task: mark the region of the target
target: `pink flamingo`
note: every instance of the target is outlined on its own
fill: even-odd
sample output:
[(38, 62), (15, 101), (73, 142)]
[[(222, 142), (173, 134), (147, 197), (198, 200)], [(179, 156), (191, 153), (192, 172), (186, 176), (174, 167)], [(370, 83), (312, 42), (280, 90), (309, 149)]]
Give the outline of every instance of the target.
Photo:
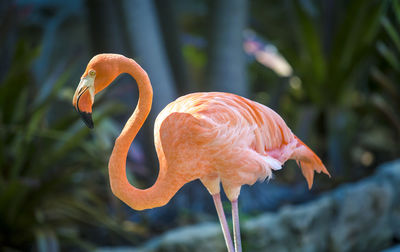
[[(258, 103), (233, 94), (217, 92), (190, 94), (179, 98), (165, 107), (155, 120), (154, 137), (155, 145), (159, 160), (159, 173), (155, 184), (146, 190), (137, 189), (128, 182), (125, 171), (127, 154), (133, 140), (149, 114), (152, 103), (152, 87), (147, 74), (134, 60), (115, 54), (100, 54), (90, 60), (73, 97), (73, 104), (89, 128), (94, 128), (91, 116), (95, 95), (110, 84), (120, 73), (127, 73), (136, 79), (139, 91), (139, 100), (136, 108), (117, 139), (109, 161), (109, 174), (112, 192), (133, 209), (140, 210), (164, 206), (184, 184), (199, 178), (213, 198), (224, 236), (228, 251), (241, 251), (238, 202), (241, 186), (245, 184), (252, 185), (258, 180), (264, 180), (272, 175), (272, 170), (279, 170), (288, 159), (296, 160), (311, 189), (313, 181), (314, 171), (324, 173), (330, 176), (327, 170), (316, 154), (294, 135), (279, 115), (269, 108)], [(220, 183), (223, 187), (225, 192), (232, 205), (234, 245), (232, 241), (220, 198)]]

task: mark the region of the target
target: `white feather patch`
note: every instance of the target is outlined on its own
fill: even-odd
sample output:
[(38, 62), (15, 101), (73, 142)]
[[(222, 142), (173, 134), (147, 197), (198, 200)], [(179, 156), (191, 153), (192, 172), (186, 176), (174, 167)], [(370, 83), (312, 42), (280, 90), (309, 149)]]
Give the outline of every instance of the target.
[(280, 170), (282, 167), (282, 163), (276, 159), (269, 156), (263, 156), (263, 158), (266, 164), (267, 164), (266, 166), (273, 170)]

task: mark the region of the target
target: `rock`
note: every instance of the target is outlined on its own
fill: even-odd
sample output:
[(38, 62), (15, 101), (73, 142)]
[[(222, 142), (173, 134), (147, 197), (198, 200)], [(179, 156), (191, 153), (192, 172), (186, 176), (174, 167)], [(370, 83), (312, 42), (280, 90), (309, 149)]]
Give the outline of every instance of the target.
[(393, 247), (392, 247), (388, 249), (381, 251), (384, 252), (400, 252), (400, 245), (397, 246)]
[(169, 232), (160, 238), (159, 246), (160, 247), (153, 251), (158, 251), (183, 252), (210, 251), (225, 251), (225, 244), (223, 236), (220, 225), (216, 223), (205, 223), (194, 226), (179, 228), (175, 230)]
[(333, 218), (334, 222), (331, 222), (331, 233), (330, 235), (331, 245), (334, 251), (377, 251), (390, 245), (391, 240), (393, 236), (393, 231), (389, 226), (390, 224), (389, 219), (392, 203), (394, 199), (393, 190), (389, 185), (376, 183), (375, 181), (369, 181), (367, 182), (362, 182), (354, 186), (350, 186), (337, 191), (334, 196), (337, 206), (337, 213)]
[[(400, 241), (400, 161), (384, 165), (378, 169), (375, 175), (355, 183), (344, 185), (331, 192), (321, 195), (319, 199), (302, 205), (283, 207), (278, 213), (266, 213), (242, 223), (242, 238), (244, 251), (272, 251), (276, 252), (293, 251), (315, 252), (320, 251), (360, 251), (364, 252), (373, 251), (380, 251), (391, 246), (394, 240)], [(173, 230), (147, 243), (142, 247), (131, 251), (140, 252), (171, 251), (226, 251), (222, 233), (218, 223), (206, 223)], [(399, 251), (399, 246), (392, 249), (386, 251)], [(115, 252), (125, 250), (106, 250)]]
[(187, 227), (178, 228), (148, 242), (143, 246), (139, 248), (120, 247), (116, 248), (102, 248), (97, 250), (97, 252), (169, 252), (180, 252), (215, 251), (226, 251), (225, 244), (221, 229), (219, 223), (204, 223)]

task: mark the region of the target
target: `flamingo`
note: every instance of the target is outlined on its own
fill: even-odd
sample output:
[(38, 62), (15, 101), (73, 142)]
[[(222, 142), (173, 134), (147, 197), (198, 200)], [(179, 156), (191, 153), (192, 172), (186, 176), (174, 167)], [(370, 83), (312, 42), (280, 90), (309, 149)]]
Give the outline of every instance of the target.
[[(133, 209), (138, 210), (149, 209), (165, 205), (184, 184), (199, 178), (212, 197), (215, 205), (228, 251), (241, 251), (238, 202), (241, 186), (245, 184), (250, 185), (271, 177), (274, 170), (279, 170), (288, 159), (295, 159), (305, 177), (310, 190), (313, 183), (314, 171), (330, 175), (318, 156), (299, 139), (292, 132), (278, 114), (264, 105), (233, 94), (220, 92), (210, 92), (194, 93), (183, 96), (172, 102), (163, 109), (155, 120), (154, 133), (154, 141), (159, 161), (159, 174), (153, 186), (144, 190), (136, 188), (129, 183), (126, 174), (126, 157), (131, 144), (149, 114), (152, 103), (152, 88), (148, 75), (134, 60), (118, 54), (98, 54), (90, 60), (73, 97), (73, 105), (89, 128), (93, 128), (92, 111), (95, 95), (106, 87), (120, 74), (128, 73), (136, 80), (139, 92), (138, 104), (116, 141), (108, 164), (111, 189), (114, 195)], [(227, 198), (231, 201), (234, 244), (232, 240), (221, 201), (220, 190), (221, 183)]]

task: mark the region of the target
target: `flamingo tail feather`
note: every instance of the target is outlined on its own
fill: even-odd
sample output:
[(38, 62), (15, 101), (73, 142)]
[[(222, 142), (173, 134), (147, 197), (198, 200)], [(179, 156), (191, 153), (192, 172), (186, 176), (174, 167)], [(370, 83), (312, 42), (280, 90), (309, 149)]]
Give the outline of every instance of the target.
[(318, 173), (322, 172), (331, 177), (330, 173), (328, 171), (318, 156), (306, 145), (299, 139), (296, 136), (296, 138), (298, 142), (297, 148), (294, 154), (294, 158), (301, 169), (303, 175), (306, 179), (308, 184), (308, 188), (311, 189), (312, 185), (313, 185), (314, 171)]

